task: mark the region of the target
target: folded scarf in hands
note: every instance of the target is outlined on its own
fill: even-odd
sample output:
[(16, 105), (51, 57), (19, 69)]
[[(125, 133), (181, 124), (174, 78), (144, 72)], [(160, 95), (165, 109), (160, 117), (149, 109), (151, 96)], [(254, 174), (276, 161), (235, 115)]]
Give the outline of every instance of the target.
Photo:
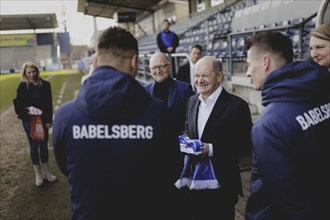
[[(217, 180), (215, 176), (212, 164), (211, 158), (208, 156), (202, 159), (197, 161), (194, 159), (192, 159), (186, 154), (184, 158), (184, 167), (179, 179), (176, 181), (175, 186), (180, 189), (185, 186), (192, 190), (207, 189), (216, 189), (220, 188), (219, 182)], [(183, 136), (179, 136), (180, 144), (181, 146), (186, 145), (192, 152), (191, 154), (197, 155), (201, 153), (204, 149), (203, 144), (200, 140), (196, 139), (190, 139)], [(186, 150), (182, 152), (187, 152)]]
[(181, 135), (180, 137), (179, 135), (180, 145), (180, 151), (185, 153), (197, 155), (201, 154), (204, 148), (204, 147), (203, 143), (199, 140), (190, 140), (190, 139), (186, 137)]

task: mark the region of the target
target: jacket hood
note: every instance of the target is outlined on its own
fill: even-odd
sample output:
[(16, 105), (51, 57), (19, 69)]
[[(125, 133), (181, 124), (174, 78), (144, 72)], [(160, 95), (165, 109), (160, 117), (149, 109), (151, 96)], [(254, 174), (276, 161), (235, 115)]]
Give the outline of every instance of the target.
[(114, 122), (123, 122), (128, 121), (133, 118), (144, 110), (152, 98), (139, 83), (139, 82), (129, 75), (121, 72), (109, 66), (100, 66), (95, 69), (92, 74), (84, 83), (80, 90), (76, 100), (79, 109), (93, 119), (99, 122), (101, 121)]
[(266, 78), (263, 84), (262, 89), (262, 105), (266, 106), (272, 102), (292, 102), (303, 103), (307, 102), (312, 103), (317, 103), (322, 101), (329, 100), (330, 94), (330, 73), (324, 68), (319, 65), (313, 61), (298, 61), (286, 65), (270, 73)]

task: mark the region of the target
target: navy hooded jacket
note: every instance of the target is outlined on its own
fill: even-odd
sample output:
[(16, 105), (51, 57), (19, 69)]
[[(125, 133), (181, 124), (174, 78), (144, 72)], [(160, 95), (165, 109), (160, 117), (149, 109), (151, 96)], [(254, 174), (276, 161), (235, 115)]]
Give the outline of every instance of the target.
[(251, 192), (246, 205), (246, 219), (329, 219), (329, 191), (330, 185), (329, 181), (330, 141), (330, 75), (327, 70), (312, 61), (300, 61), (285, 65), (267, 76), (262, 87), (262, 104), (266, 107), (255, 123), (252, 130), (252, 137), (254, 157), (254, 164), (251, 175)]
[(92, 76), (85, 81), (76, 99), (65, 104), (57, 111), (54, 119), (53, 134), (54, 151), (57, 163), (63, 173), (68, 177), (71, 194), (72, 219), (152, 219), (167, 218), (168, 210), (173, 203), (168, 201), (173, 199), (172, 192), (175, 182), (180, 170), (176, 165), (180, 163), (176, 157), (180, 156), (177, 136), (172, 131), (172, 120), (167, 106), (162, 102), (151, 97), (138, 81), (129, 75), (120, 72), (109, 66), (100, 66), (95, 69)]

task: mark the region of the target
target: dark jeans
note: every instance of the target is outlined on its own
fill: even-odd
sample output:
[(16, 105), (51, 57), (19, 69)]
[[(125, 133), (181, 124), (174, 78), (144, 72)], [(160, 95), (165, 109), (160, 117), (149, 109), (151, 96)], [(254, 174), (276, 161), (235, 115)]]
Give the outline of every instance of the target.
[(48, 129), (44, 127), (44, 132), (45, 130), (44, 137), (44, 141), (36, 140), (32, 140), (30, 136), (30, 125), (31, 125), (30, 121), (27, 121), (23, 120), (23, 126), (30, 144), (30, 155), (33, 165), (37, 165), (40, 164), (39, 159), (39, 147), (40, 149), (40, 159), (42, 163), (44, 163), (48, 162)]

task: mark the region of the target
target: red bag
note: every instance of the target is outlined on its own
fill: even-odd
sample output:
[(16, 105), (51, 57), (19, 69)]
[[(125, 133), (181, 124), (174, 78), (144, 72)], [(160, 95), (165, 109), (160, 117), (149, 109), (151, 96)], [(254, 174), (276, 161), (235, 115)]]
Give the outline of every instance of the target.
[(42, 120), (40, 115), (32, 115), (31, 118), (31, 124), (30, 131), (30, 135), (33, 140), (44, 140), (44, 130)]

